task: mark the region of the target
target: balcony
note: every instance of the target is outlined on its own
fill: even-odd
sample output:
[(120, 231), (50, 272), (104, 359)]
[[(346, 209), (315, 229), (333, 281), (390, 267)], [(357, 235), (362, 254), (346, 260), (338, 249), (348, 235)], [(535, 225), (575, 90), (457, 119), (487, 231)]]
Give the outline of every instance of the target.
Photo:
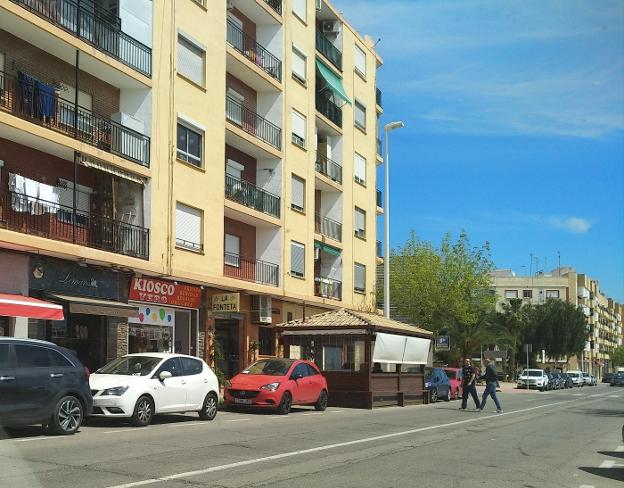
[(382, 102), (382, 93), (380, 89), (378, 88), (376, 88), (376, 105), (381, 108), (383, 107)]
[(383, 246), (381, 241), (377, 240), (376, 243), (376, 257), (378, 258), (382, 258), (384, 257), (383, 252)]
[(342, 166), (338, 163), (327, 157), (317, 152), (316, 159), (316, 171), (326, 176), (332, 180), (340, 184), (342, 183)]
[(342, 54), (340, 50), (334, 46), (334, 45), (324, 34), (317, 30), (316, 33), (316, 49), (326, 57), (338, 70), (342, 70)]
[(258, 260), (245, 258), (239, 255), (225, 252), (224, 255), (224, 275), (230, 277), (246, 281), (274, 286), (279, 286), (279, 265)]
[(337, 300), (342, 300), (342, 282), (337, 280), (332, 279), (323, 277), (315, 277), (315, 296)]
[(13, 231), (71, 243), (146, 260), (149, 259), (149, 229), (88, 212), (74, 211), (73, 208), (14, 191), (1, 190), (0, 195), (0, 226)]
[(18, 80), (0, 71), (0, 110), (4, 110), (14, 115), (78, 140), (146, 167), (150, 165), (150, 138), (96, 113), (79, 106), (58, 96), (58, 91), (54, 95), (41, 93), (39, 81), (27, 75)]
[(378, 156), (382, 156), (382, 142), (381, 138), (378, 137), (376, 140), (377, 154)]
[(250, 183), (243, 180), (238, 179), (226, 174), (225, 181), (225, 192), (226, 198), (241, 204), (247, 207), (251, 208), (278, 218), (280, 217), (280, 197), (261, 189)]
[(282, 15), (282, 0), (264, 0), (266, 4), (268, 4), (274, 11), (280, 15)]
[(322, 235), (337, 241), (341, 243), (342, 237), (342, 224), (334, 220), (316, 213), (315, 216), (315, 232)]
[(342, 127), (342, 109), (332, 101), (328, 99), (323, 97), (321, 94), (317, 93), (316, 98), (316, 108), (318, 112), (319, 112), (332, 122), (339, 127)]
[(238, 126), (244, 131), (277, 149), (281, 151), (281, 129), (277, 126), (246, 107), (236, 100), (230, 97), (226, 97), (226, 117), (228, 121)]
[(152, 67), (152, 54), (151, 49), (122, 31), (120, 27), (121, 22), (119, 18), (100, 12), (96, 13), (83, 4), (70, 0), (10, 0), (14, 3), (21, 6), (40, 17), (86, 42), (102, 52), (114, 58), (144, 75), (151, 77)]
[(376, 206), (380, 208), (383, 208), (383, 202), (382, 193), (380, 190), (376, 190)]
[(276, 80), (281, 82), (282, 64), (280, 60), (252, 38), (246, 34), (235, 24), (228, 19), (227, 30), (227, 41), (238, 51), (249, 60)]

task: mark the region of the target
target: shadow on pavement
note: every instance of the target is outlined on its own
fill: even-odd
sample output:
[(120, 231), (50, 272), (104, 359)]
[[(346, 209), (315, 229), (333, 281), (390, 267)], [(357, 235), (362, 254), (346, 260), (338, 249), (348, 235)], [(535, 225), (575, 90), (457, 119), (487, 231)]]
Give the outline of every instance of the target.
[(603, 455), (621, 459), (624, 459), (624, 452), (612, 451), (598, 451), (598, 453)]
[(34, 426), (12, 427), (8, 427), (0, 428), (0, 440), (9, 439), (16, 439), (23, 438), (38, 437), (47, 433), (40, 425), (32, 425)]
[(584, 409), (576, 409), (577, 412), (586, 415), (600, 416), (607, 417), (624, 417), (624, 411), (615, 409)]
[(620, 481), (624, 481), (624, 468), (608, 468), (586, 467), (579, 467), (579, 469), (590, 474), (591, 474), (605, 478)]

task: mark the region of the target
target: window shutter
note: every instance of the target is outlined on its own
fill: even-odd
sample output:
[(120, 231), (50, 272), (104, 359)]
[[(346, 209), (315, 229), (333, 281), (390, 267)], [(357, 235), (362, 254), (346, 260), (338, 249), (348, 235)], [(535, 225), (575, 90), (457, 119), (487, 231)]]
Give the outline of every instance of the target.
[[(65, 209), (73, 209), (73, 182), (65, 179), (59, 179), (60, 183), (58, 191), (59, 195), (59, 205)], [(93, 192), (92, 188), (78, 184), (77, 186), (76, 205), (76, 211), (85, 214), (90, 213), (90, 197)]]
[(364, 237), (365, 233), (365, 214), (363, 210), (356, 208), (355, 211), (355, 229), (356, 235), (361, 236), (359, 237)]
[(293, 0), (293, 12), (295, 12), (297, 16), (301, 18), (302, 20), (307, 21), (307, 0)]
[(305, 141), (306, 130), (305, 129), (305, 121), (306, 123), (305, 117), (294, 111), (292, 113), (292, 132), (299, 137)]
[(178, 63), (177, 70), (192, 81), (202, 86), (204, 85), (204, 52), (182, 37), (178, 37), (178, 55), (177, 59)]
[(305, 265), (305, 245), (294, 242), (291, 242), (291, 273), (296, 276), (300, 277), (304, 277)]
[(293, 47), (293, 54), (292, 61), (293, 59), (292, 71), (294, 75), (302, 81), (306, 81), (306, 56), (300, 51), (297, 48)]
[(362, 104), (355, 100), (354, 108), (355, 120), (355, 124), (362, 128), (366, 128), (366, 108)]
[(360, 47), (356, 45), (354, 54), (355, 64), (355, 69), (360, 73), (366, 77), (366, 55), (364, 51)]
[(366, 179), (366, 159), (360, 155), (356, 153), (354, 163), (354, 172), (355, 180), (361, 183), (365, 183)]
[(226, 234), (225, 237), (225, 256), (224, 260), (226, 265), (234, 266), (239, 267), (240, 263), (240, 238), (237, 236)]
[(363, 264), (355, 263), (354, 266), (354, 289), (357, 291), (365, 291), (366, 273), (366, 268)]
[(303, 180), (293, 175), (292, 178), (292, 206), (299, 210), (303, 211), (305, 207), (304, 204), (304, 197), (305, 185)]
[(181, 245), (185, 247), (190, 247), (194, 249), (201, 249), (201, 226), (202, 214), (200, 210), (192, 208), (180, 203), (176, 203), (176, 241)]

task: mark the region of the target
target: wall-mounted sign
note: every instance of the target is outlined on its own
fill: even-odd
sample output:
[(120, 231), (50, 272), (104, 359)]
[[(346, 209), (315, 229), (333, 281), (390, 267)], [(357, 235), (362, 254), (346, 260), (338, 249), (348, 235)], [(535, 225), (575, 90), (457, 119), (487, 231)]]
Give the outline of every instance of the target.
[(175, 323), (175, 309), (167, 308), (154, 304), (156, 305), (139, 305), (139, 310), (138, 317), (130, 317), (128, 320), (129, 323), (143, 325), (152, 325), (173, 327)]
[(440, 336), (436, 338), (435, 343), (435, 350), (438, 351), (446, 351), (450, 350), (450, 337), (447, 335), (443, 335), (445, 336)]
[(133, 277), (130, 284), (129, 295), (129, 300), (147, 302), (165, 305), (176, 306), (188, 308), (199, 308), (201, 303), (201, 290), (199, 286), (184, 284), (177, 284), (174, 282), (152, 278), (139, 277)]
[(231, 293), (227, 294), (218, 294), (212, 296), (212, 312), (238, 312), (240, 307), (240, 293)]

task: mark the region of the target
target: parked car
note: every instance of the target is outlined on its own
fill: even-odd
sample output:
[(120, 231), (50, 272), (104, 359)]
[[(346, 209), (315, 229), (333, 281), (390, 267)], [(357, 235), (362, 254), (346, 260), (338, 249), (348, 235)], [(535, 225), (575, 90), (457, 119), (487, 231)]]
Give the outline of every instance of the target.
[(462, 395), (462, 368), (457, 368), (445, 367), (443, 369), (447, 376), (450, 382), (451, 392), (451, 398), (454, 400), (458, 400)]
[(570, 388), (574, 387), (572, 379), (567, 373), (559, 373), (560, 376), (562, 380), (565, 389)]
[(615, 374), (614, 374), (611, 380), (610, 386), (624, 386), (624, 372), (619, 372)]
[(572, 380), (573, 386), (580, 387), (584, 385), (583, 377), (582, 376), (582, 372), (577, 370), (571, 370), (573, 371), (568, 371), (567, 374)]
[(129, 418), (134, 426), (146, 426), (150, 424), (154, 415), (166, 413), (179, 413), (197, 411), (202, 420), (212, 420), (216, 417), (219, 398), (219, 384), (216, 376), (209, 366), (199, 358), (179, 354), (163, 353), (143, 353), (125, 355), (109, 363), (92, 374), (89, 381), (93, 398), (93, 409), (92, 416), (108, 418)]
[(614, 374), (615, 373), (605, 373), (602, 378), (601, 382), (604, 383), (611, 383), (611, 379), (613, 378)]
[(549, 380), (547, 375), (545, 371), (541, 369), (524, 369), (518, 378), (517, 383), (517, 388), (535, 388), (541, 391), (545, 391), (548, 387)]
[(443, 369), (436, 367), (425, 367), (424, 371), (425, 389), (430, 390), (430, 399), (431, 403), (435, 403), (439, 398), (443, 398), (445, 401), (449, 401), (451, 397), (451, 382)]
[(592, 386), (596, 386), (597, 382), (595, 376), (594, 376), (587, 372), (582, 373), (584, 385)]
[(546, 388), (548, 391), (553, 390), (559, 389), (559, 384), (558, 380), (553, 373), (547, 372), (546, 375), (548, 379), (547, 387)]
[(72, 351), (48, 342), (31, 339), (0, 338), (0, 425), (11, 426), (41, 424), (54, 434), (63, 435), (73, 434), (78, 431), (85, 415), (90, 414), (92, 407), (92, 396), (88, 384), (89, 371), (76, 357)]
[(289, 413), (292, 405), (313, 405), (317, 411), (324, 411), (327, 407), (329, 400), (327, 382), (314, 362), (290, 359), (273, 358), (256, 361), (225, 384), (224, 399), (227, 408), (250, 407), (272, 409), (284, 415)]

